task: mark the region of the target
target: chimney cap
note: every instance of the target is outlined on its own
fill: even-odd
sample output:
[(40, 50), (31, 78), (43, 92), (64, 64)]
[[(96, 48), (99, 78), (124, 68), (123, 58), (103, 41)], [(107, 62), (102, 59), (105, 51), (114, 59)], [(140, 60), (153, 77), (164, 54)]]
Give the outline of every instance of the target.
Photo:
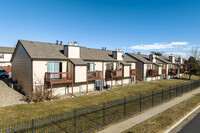
[(77, 42), (75, 40), (74, 42), (74, 46), (77, 46)]
[(56, 44), (58, 44), (59, 40), (56, 40)]
[(63, 41), (60, 41), (60, 45), (62, 45)]
[(179, 55), (179, 58), (181, 58), (181, 55)]
[(171, 56), (173, 56), (173, 53), (171, 53)]
[(118, 49), (119, 52), (121, 52), (121, 49)]
[(115, 50), (118, 51), (118, 49)]
[(68, 41), (68, 45), (71, 45), (72, 43), (72, 41)]

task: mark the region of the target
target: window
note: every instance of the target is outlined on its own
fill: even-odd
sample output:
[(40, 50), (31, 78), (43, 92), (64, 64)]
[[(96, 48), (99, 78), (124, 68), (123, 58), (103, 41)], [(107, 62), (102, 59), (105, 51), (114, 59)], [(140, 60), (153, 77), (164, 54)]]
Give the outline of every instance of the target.
[(171, 63), (170, 65), (169, 63), (168, 68), (171, 69), (172, 67)]
[(96, 80), (95, 82), (95, 86), (96, 90), (101, 90), (101, 80)]
[(135, 81), (135, 77), (133, 76), (131, 76), (131, 83), (134, 83)]
[[(47, 65), (47, 72), (61, 72), (61, 67), (62, 65), (61, 64), (63, 63), (55, 62), (48, 62)], [(51, 74), (51, 78), (58, 78), (61, 76), (58, 74)]]
[(4, 59), (4, 54), (2, 53), (0, 53), (0, 59)]
[(87, 63), (87, 71), (95, 71), (94, 66), (95, 66), (94, 63)]
[(5, 66), (5, 63), (0, 63), (0, 66)]
[(106, 63), (106, 70), (113, 70), (114, 68), (113, 67), (113, 63)]
[(147, 70), (150, 70), (151, 69), (151, 65), (148, 64), (147, 66)]

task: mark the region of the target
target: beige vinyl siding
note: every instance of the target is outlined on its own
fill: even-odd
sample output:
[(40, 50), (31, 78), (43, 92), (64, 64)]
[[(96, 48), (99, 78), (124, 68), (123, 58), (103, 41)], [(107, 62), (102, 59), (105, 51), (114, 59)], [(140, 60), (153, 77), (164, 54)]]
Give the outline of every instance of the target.
[(75, 83), (80, 82), (86, 82), (87, 80), (87, 66), (75, 66)]
[(18, 46), (18, 47), (16, 51), (15, 56), (13, 59), (12, 64), (12, 76), (13, 80), (17, 80), (19, 85), (21, 86), (26, 93), (32, 92), (32, 64), (31, 60), (25, 50), (22, 46), (21, 44), (19, 45)]
[(67, 65), (67, 60), (66, 62), (54, 61), (34, 61), (32, 62), (33, 66), (33, 69), (32, 67), (33, 71), (33, 87), (34, 91), (38, 86), (44, 85), (45, 81), (45, 72), (47, 72), (47, 63), (50, 62), (57, 62), (62, 63), (62, 72), (66, 72), (67, 68), (66, 69)]
[(124, 72), (124, 77), (130, 77), (130, 66), (124, 66), (124, 69), (123, 72), (124, 70), (123, 74)]
[(131, 69), (136, 69), (136, 63), (131, 63)]

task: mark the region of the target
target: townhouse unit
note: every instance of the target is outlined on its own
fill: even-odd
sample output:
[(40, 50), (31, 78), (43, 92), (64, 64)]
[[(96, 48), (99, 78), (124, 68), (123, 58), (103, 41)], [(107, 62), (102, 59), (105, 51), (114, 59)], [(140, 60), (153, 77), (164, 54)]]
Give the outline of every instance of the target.
[(15, 48), (9, 47), (0, 47), (0, 69), (5, 69), (7, 72), (11, 72), (11, 65), (12, 67), (11, 60), (10, 62), (14, 49)]
[(173, 55), (173, 54), (168, 57), (162, 56), (157, 56), (153, 53), (152, 53), (149, 55), (144, 55), (139, 53), (137, 54), (130, 53), (126, 53), (126, 56), (128, 56), (133, 59), (137, 61), (136, 64), (136, 68), (138, 72), (137, 75), (137, 79), (141, 81), (147, 81), (160, 80), (183, 76), (184, 71), (183, 66), (183, 58), (182, 60), (181, 55), (177, 60)]
[(12, 70), (13, 71), (12, 76), (13, 80), (17, 81), (18, 83), (25, 92), (26, 93), (35, 92), (42, 89), (46, 88), (50, 90), (52, 95), (63, 95), (70, 94), (73, 96), (74, 93), (83, 92), (87, 92), (93, 90), (98, 90), (100, 91), (104, 88), (111, 88), (120, 85), (120, 86), (130, 84), (136, 82), (136, 60), (129, 60), (125, 57), (123, 57), (123, 53), (121, 50), (117, 49), (113, 51), (102, 49), (94, 49), (83, 47), (77, 46), (77, 42), (71, 43), (73, 42), (69, 42), (68, 45), (63, 45), (61, 41), (61, 43), (51, 43), (31, 41), (19, 40), (16, 47), (11, 60), (13, 65)]
[(174, 77), (178, 78), (184, 75), (185, 70), (184, 69), (184, 59), (180, 56), (177, 58), (176, 59), (172, 53), (169, 57), (170, 58), (166, 57), (162, 57), (164, 56), (160, 57), (162, 58), (166, 61), (172, 63), (168, 65), (168, 70), (167, 68), (168, 72), (168, 77), (171, 78), (176, 78)]

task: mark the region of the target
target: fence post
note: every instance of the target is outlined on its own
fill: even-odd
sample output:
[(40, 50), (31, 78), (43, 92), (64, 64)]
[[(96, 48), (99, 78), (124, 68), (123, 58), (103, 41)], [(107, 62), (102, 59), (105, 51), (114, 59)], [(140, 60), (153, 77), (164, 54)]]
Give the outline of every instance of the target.
[(140, 113), (142, 109), (142, 94), (140, 94)]
[(126, 116), (126, 96), (124, 99), (124, 119)]
[(32, 119), (32, 133), (34, 133), (34, 119)]
[(74, 110), (74, 133), (76, 133), (76, 110)]
[(152, 108), (154, 105), (154, 98), (153, 95), (154, 97), (154, 92), (152, 90)]
[(163, 93), (164, 93), (162, 88), (162, 104), (164, 100)]
[(105, 126), (105, 103), (103, 103), (103, 126)]

